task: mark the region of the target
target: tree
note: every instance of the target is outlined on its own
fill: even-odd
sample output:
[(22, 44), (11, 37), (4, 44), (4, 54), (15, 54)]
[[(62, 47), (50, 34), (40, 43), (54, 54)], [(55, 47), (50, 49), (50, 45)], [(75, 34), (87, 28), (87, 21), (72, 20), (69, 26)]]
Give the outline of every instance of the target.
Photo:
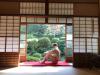
[(57, 32), (58, 33), (54, 35), (57, 37), (60, 37), (65, 36), (65, 26), (63, 25), (61, 25), (59, 29), (61, 30)]
[(28, 30), (28, 34), (32, 34), (33, 36), (42, 37), (44, 37), (42, 36), (46, 33), (48, 26), (46, 25), (41, 24), (43, 25), (38, 24), (40, 25), (35, 24), (37, 25), (29, 25), (27, 29)]

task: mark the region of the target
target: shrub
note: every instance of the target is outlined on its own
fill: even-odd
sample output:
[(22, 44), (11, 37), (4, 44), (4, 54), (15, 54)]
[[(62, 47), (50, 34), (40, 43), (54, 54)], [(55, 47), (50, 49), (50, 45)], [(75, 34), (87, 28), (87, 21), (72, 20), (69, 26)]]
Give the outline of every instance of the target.
[(37, 39), (35, 39), (33, 40), (28, 42), (28, 48), (29, 46), (31, 50), (35, 50), (37, 48), (38, 44), (38, 43)]
[(60, 37), (60, 40), (65, 40), (65, 37)]
[(38, 51), (36, 52), (43, 53), (48, 50), (51, 46), (51, 42), (49, 38), (47, 37), (42, 37), (44, 38), (40, 38), (38, 42), (38, 50), (37, 48)]
[(40, 38), (38, 42), (38, 46), (44, 48), (50, 47), (51, 46), (51, 42), (49, 38), (47, 37), (42, 37), (44, 38)]
[(40, 58), (31, 56), (27, 56), (27, 60), (30, 61), (40, 61)]
[(31, 34), (27, 34), (27, 38), (30, 39), (34, 38), (35, 37)]
[(47, 37), (51, 40), (52, 40), (52, 38), (56, 37), (52, 34), (49, 34), (44, 36)]
[(41, 58), (42, 55), (39, 53), (35, 53), (31, 56)]
[(61, 49), (62, 54), (64, 54), (65, 46), (65, 40), (59, 40), (58, 44), (60, 51)]
[(54, 43), (58, 43), (59, 42), (59, 38), (52, 38), (52, 41), (50, 42)]
[(37, 39), (35, 39), (33, 40), (28, 42), (28, 45), (27, 50), (28, 48), (27, 52), (33, 54), (35, 51), (36, 53), (37, 46), (38, 48), (38, 43)]

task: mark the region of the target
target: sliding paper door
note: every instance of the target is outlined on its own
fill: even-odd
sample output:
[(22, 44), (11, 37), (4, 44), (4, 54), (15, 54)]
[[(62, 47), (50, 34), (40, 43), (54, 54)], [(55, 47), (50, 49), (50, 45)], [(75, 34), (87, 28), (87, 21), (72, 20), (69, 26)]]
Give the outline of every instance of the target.
[(17, 66), (18, 65), (19, 57), (19, 32), (20, 18), (19, 16), (0, 16), (0, 66)]
[(81, 65), (82, 67), (82, 65), (87, 63), (88, 60), (92, 58), (92, 55), (89, 59), (88, 56), (90, 56), (92, 54), (98, 54), (98, 18), (96, 17), (74, 17), (74, 56), (75, 60), (73, 61), (78, 62), (80, 63), (74, 63), (77, 65)]

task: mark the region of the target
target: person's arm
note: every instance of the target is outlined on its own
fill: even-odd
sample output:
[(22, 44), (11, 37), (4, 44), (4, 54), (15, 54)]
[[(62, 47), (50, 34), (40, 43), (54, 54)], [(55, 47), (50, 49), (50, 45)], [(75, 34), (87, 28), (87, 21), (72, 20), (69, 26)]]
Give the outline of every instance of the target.
[(44, 55), (48, 54), (49, 52), (49, 54), (52, 53), (52, 50), (51, 50), (44, 52)]
[(61, 59), (61, 55), (60, 57), (61, 52), (59, 50), (59, 60)]

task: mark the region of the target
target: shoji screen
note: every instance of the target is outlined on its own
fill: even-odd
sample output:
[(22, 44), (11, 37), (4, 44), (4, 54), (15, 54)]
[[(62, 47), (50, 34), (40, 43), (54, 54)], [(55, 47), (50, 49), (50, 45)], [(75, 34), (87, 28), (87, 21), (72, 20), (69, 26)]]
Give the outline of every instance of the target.
[(74, 53), (98, 53), (98, 18), (90, 17), (75, 17), (74, 20)]
[(72, 57), (73, 55), (73, 33), (72, 28), (73, 30), (72, 24), (68, 24), (70, 25), (66, 25), (66, 53), (65, 51), (66, 57)]
[(20, 21), (20, 17), (18, 16), (0, 16), (0, 66), (18, 66), (19, 56), (19, 43), (20, 45), (19, 40), (19, 31)]
[(34, 16), (36, 17), (32, 16), (27, 16), (26, 19), (27, 17), (27, 21), (25, 22), (30, 23), (45, 23), (45, 17), (40, 17), (36, 16), (38, 17)]
[(5, 37), (0, 37), (0, 52), (5, 52)]
[(20, 17), (16, 16), (0, 16), (0, 39), (1, 37), (0, 42), (0, 52), (19, 52), (19, 31)]
[(66, 18), (59, 18), (51, 17), (49, 18), (48, 19), (48, 23), (67, 23), (67, 22)]
[(26, 24), (27, 20), (27, 17), (21, 17), (21, 21), (20, 30), (20, 59), (21, 61), (25, 61), (26, 59), (26, 55), (27, 51), (26, 53), (27, 45), (27, 40), (26, 42), (27, 36), (26, 38), (27, 32), (26, 33), (27, 27), (26, 29), (27, 22)]
[(31, 2), (21, 2), (20, 5), (20, 14), (43, 14), (41, 15), (45, 14), (45, 3), (41, 3)]
[(52, 15), (73, 15), (73, 4), (71, 3), (49, 3), (49, 14)]

